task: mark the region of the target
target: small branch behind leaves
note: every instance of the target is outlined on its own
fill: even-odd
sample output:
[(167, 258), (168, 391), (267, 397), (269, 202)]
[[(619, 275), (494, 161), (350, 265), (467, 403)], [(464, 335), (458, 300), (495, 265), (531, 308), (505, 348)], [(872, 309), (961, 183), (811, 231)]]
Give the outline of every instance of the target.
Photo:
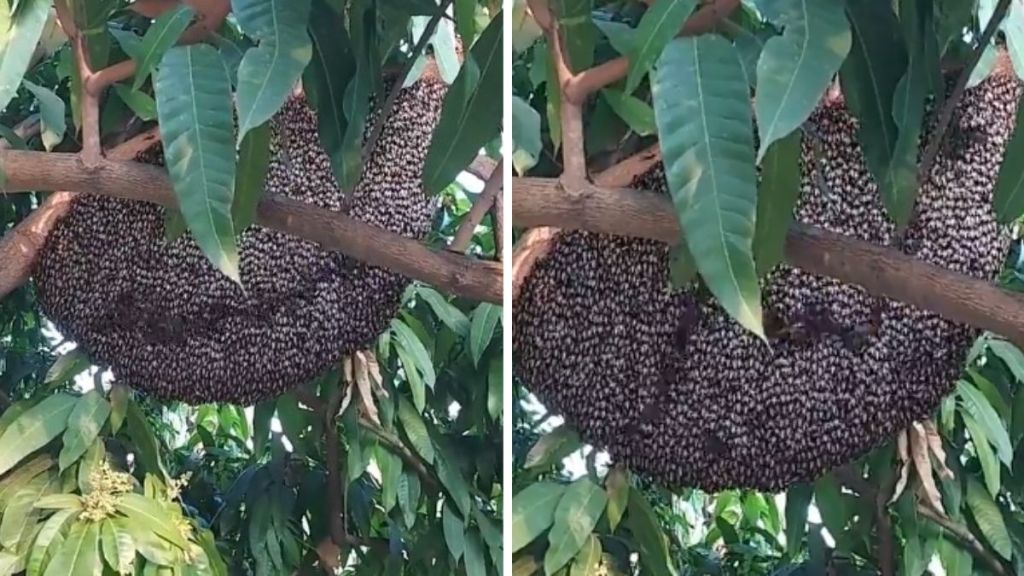
[[(454, 252), (463, 253), (469, 248), (476, 228), (497, 200), (502, 188), (503, 160), (499, 160), (495, 168), (486, 182), (482, 191), (458, 228), (448, 249)], [(494, 220), (497, 224), (498, 217)]]

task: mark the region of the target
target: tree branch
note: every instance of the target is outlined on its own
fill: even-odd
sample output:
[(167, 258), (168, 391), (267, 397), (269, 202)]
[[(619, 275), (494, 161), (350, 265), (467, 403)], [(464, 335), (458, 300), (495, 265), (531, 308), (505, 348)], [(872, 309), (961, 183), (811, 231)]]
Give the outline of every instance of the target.
[[(1001, 289), (989, 282), (954, 272), (916, 259), (897, 250), (829, 232), (819, 228), (799, 224), (790, 228), (784, 253), (788, 263), (811, 273), (830, 277), (862, 287), (872, 295), (891, 298), (939, 314), (943, 317), (997, 333), (1024, 347), (1024, 296)], [(651, 239), (671, 244), (677, 243), (682, 234), (670, 200), (667, 196), (643, 191), (602, 188), (589, 184), (570, 190), (559, 180), (532, 178), (513, 178), (513, 225), (526, 227), (552, 226)], [(517, 270), (513, 282), (522, 281)]]
[(439, 489), (438, 481), (416, 454), (411, 451), (401, 439), (367, 419), (361, 417), (359, 421), (360, 425), (376, 437), (390, 450), (400, 457), (406, 465), (412, 468), (420, 477), (424, 484), (435, 490)]
[(1011, 573), (1007, 570), (1006, 566), (983, 545), (966, 526), (958, 523), (934, 510), (930, 507), (918, 503), (917, 508), (918, 513), (927, 518), (958, 538), (973, 555), (984, 562), (996, 576), (1010, 576)]
[(424, 51), (447, 9), (452, 4), (453, 0), (444, 0), (435, 14), (431, 18), (424, 29), (422, 34), (413, 48), (405, 65), (397, 78), (381, 108), (363, 150), (362, 160), (365, 165), (373, 155), (383, 130), (384, 126), (409, 74), (414, 66), (417, 59)]
[[(481, 261), (443, 251), (436, 251), (415, 240), (378, 228), (339, 212), (335, 212), (283, 197), (266, 197), (259, 204), (257, 222), (261, 225), (321, 244), (325, 249), (343, 252), (362, 262), (387, 268), (407, 276), (433, 285), (453, 294), (476, 300), (500, 303), (502, 298), (501, 264)], [(172, 206), (177, 204), (166, 171), (158, 167), (134, 162), (121, 162), (103, 159), (95, 166), (86, 166), (76, 154), (31, 152), (7, 150), (0, 152), (0, 163), (7, 175), (6, 191), (64, 190), (93, 193)], [(19, 284), (0, 284), (0, 298)], [(35, 254), (23, 254), (23, 258), (33, 258)], [(3, 262), (5, 267), (14, 263)]]
[(482, 191), (460, 224), (448, 248), (451, 252), (465, 253), (471, 243), (476, 228), (494, 204), (502, 190), (502, 160), (499, 160), (495, 169), (487, 180)]

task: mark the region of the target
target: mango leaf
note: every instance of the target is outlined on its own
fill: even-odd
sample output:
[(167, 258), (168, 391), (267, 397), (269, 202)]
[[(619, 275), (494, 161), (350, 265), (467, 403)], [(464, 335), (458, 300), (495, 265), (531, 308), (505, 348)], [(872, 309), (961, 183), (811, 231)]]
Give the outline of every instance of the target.
[(902, 180), (897, 182), (897, 175), (891, 172), (898, 138), (897, 115), (904, 121), (911, 112), (920, 125), (924, 102), (924, 70), (919, 61), (915, 84), (905, 88), (915, 88), (916, 94), (904, 94), (901, 108), (894, 107), (897, 87), (907, 68), (907, 54), (898, 21), (889, 4), (848, 1), (847, 7), (853, 38), (852, 48), (840, 71), (843, 91), (848, 107), (859, 121), (858, 136), (864, 155), (866, 164), (879, 186), (884, 206), (891, 217), (902, 227), (907, 222), (917, 189), (916, 177), (917, 137), (904, 143), (912, 157)]
[(329, 7), (326, 0), (313, 0), (309, 28), (313, 41), (312, 45), (313, 51), (311, 61), (303, 76), (303, 86), (307, 88), (316, 108), (320, 142), (330, 158), (336, 181), (342, 183), (344, 174), (342, 147), (347, 127), (347, 123), (344, 111), (344, 98), (346, 88), (355, 71), (355, 62), (346, 29), (340, 15)]
[(998, 221), (1003, 224), (1012, 223), (1024, 214), (1024, 115), (1017, 115), (1013, 134), (1006, 146), (993, 196), (993, 207), (996, 213)]
[(0, 111), (4, 110), (15, 95), (24, 75), (27, 71), (46, 23), (52, 3), (50, 0), (22, 0), (17, 11), (11, 11), (9, 3), (0, 4), (0, 19), (9, 26), (0, 26), (0, 76)]
[(392, 330), (396, 337), (397, 344), (411, 356), (422, 376), (426, 385), (433, 388), (436, 381), (436, 373), (429, 353), (423, 343), (411, 328), (399, 319), (394, 319), (391, 323)]
[(608, 497), (607, 516), (610, 527), (613, 532), (618, 525), (626, 511), (630, 491), (630, 487), (627, 476), (627, 472), (618, 466), (610, 470), (605, 479), (605, 486)]
[(98, 525), (94, 523), (76, 523), (72, 527), (70, 532), (58, 551), (48, 565), (44, 576), (88, 575), (100, 573), (102, 566), (99, 551)]
[(523, 466), (525, 469), (542, 468), (556, 464), (580, 448), (582, 444), (579, 436), (575, 429), (563, 423), (540, 438), (531, 448), (525, 458)]
[(662, 54), (667, 45), (679, 32), (683, 24), (692, 12), (697, 3), (696, 0), (655, 0), (643, 15), (635, 32), (635, 43), (633, 49), (629, 54), (629, 66), (625, 90), (625, 94), (631, 94), (639, 85), (643, 77)]
[(574, 559), (569, 572), (569, 576), (588, 576), (599, 573), (599, 568), (602, 558), (602, 548), (599, 540), (595, 534), (589, 534), (584, 544)]
[(613, 88), (606, 88), (601, 91), (601, 95), (612, 109), (629, 127), (632, 131), (641, 136), (648, 136), (656, 133), (657, 128), (653, 109), (648, 103), (630, 94), (622, 92)]
[(542, 150), (541, 127), (541, 121), (539, 113), (523, 99), (513, 94), (512, 99), (512, 140), (514, 147), (512, 158), (514, 168), (519, 175), (523, 175), (536, 164), (539, 159)]
[(469, 341), (469, 348), (475, 365), (478, 365), (481, 358), (492, 340), (496, 327), (501, 318), (502, 307), (488, 303), (482, 303), (471, 313), (471, 323)]
[(35, 525), (38, 514), (34, 507), (36, 501), (52, 487), (57, 478), (51, 474), (36, 477), (16, 493), (4, 510), (0, 527), (0, 542), (6, 549), (16, 549), (25, 530)]
[(549, 534), (550, 545), (544, 557), (545, 573), (553, 574), (570, 562), (580, 550), (602, 515), (607, 503), (607, 496), (600, 487), (585, 477), (569, 485), (555, 510), (553, 526)]
[(140, 91), (134, 91), (122, 84), (115, 84), (113, 88), (118, 97), (131, 109), (134, 114), (144, 121), (149, 121), (154, 120), (157, 116), (156, 102), (150, 95)]
[(850, 50), (851, 36), (849, 25), (840, 3), (829, 0), (782, 0), (772, 4), (772, 10), (766, 10), (766, 14), (773, 23), (783, 28), (783, 34), (766, 40), (758, 62), (755, 108), (760, 140), (757, 161), (761, 161), (772, 143), (800, 127), (815, 107)]
[(24, 413), (7, 428), (0, 437), (0, 446), (5, 447), (0, 452), (0, 475), (5, 474), (14, 467), (24, 458), (50, 442), (66, 429), (69, 417), (78, 399), (68, 394), (59, 393), (48, 397)]
[(446, 94), (438, 124), (434, 131), (424, 165), (423, 180), (425, 190), (432, 194), (440, 193), (476, 156), (483, 147), (498, 134), (501, 118), (501, 107), (493, 104), (501, 101), (503, 87), (502, 26), (503, 16), (499, 10), (471, 48), (458, 75)]
[(238, 256), (231, 213), (235, 177), (236, 159), (232, 139), (233, 130), (230, 83), (222, 60), (216, 49), (208, 45), (176, 46), (168, 50), (157, 73), (155, 85), (158, 114), (166, 164), (181, 212), (196, 242), (213, 265), (236, 282), (240, 282)]
[(462, 515), (467, 518), (473, 510), (472, 505), (472, 500), (468, 485), (462, 473), (455, 460), (447, 453), (443, 449), (439, 449), (436, 461), (436, 469), (438, 477)]
[(956, 388), (964, 409), (976, 419), (995, 448), (1000, 460), (1009, 468), (1012, 464), (1013, 452), (1008, 433), (1004, 424), (994, 409), (982, 393), (972, 384), (964, 380), (958, 380)]
[(988, 343), (989, 348), (1005, 363), (1018, 382), (1024, 382), (1024, 353), (1010, 342), (998, 339), (990, 339)]
[(442, 522), (443, 532), (448, 549), (454, 561), (458, 562), (465, 550), (465, 522), (459, 518), (453, 510), (448, 501), (445, 500), (442, 510)]
[(67, 523), (72, 520), (79, 514), (79, 510), (71, 509), (64, 509), (56, 512), (45, 521), (32, 546), (26, 568), (26, 576), (37, 576), (43, 573), (49, 559), (48, 555), (52, 553), (51, 544), (55, 542)]
[(762, 276), (783, 261), (786, 237), (794, 218), (794, 211), (800, 193), (801, 177), (800, 161), (801, 149), (801, 131), (796, 131), (771, 145), (761, 165), (762, 169), (758, 190), (756, 225), (753, 243), (753, 253), (758, 275)]
[(661, 524), (650, 505), (641, 492), (634, 490), (629, 493), (628, 511), (626, 517), (626, 523), (639, 550), (640, 562), (652, 576), (671, 576), (675, 574), (670, 561), (667, 542)]
[(985, 484), (990, 494), (994, 497), (999, 493), (1001, 481), (999, 465), (984, 430), (969, 413), (961, 413), (963, 420), (974, 446), (976, 455), (980, 463)]
[(488, 374), (487, 408), (488, 413), (495, 422), (500, 421), (503, 405), (503, 392), (504, 388), (503, 367), (503, 360), (497, 355), (493, 355), (491, 359)]
[(805, 483), (792, 486), (786, 493), (785, 516), (785, 535), (787, 554), (794, 558), (802, 549), (804, 538), (807, 528), (807, 519), (808, 507), (813, 496), (813, 485)]
[(484, 556), (484, 547), (479, 534), (478, 530), (470, 530), (467, 534), (465, 545), (465, 567), (467, 576), (486, 576), (487, 572)]
[(60, 356), (48, 370), (44, 379), (45, 384), (59, 385), (69, 381), (73, 378), (87, 369), (91, 366), (91, 362), (86, 354), (80, 348), (75, 348)]
[(255, 221), (257, 209), (264, 192), (266, 176), (269, 168), (271, 131), (269, 123), (264, 123), (250, 131), (242, 141), (238, 154), (237, 169), (238, 175), (236, 179), (232, 207), (232, 218), (236, 233), (239, 233)]
[(763, 338), (760, 292), (752, 254), (757, 194), (748, 90), (736, 53), (729, 41), (717, 35), (674, 39), (666, 48), (658, 64), (652, 85), (656, 116), (668, 185), (689, 251), (704, 281), (726, 311), (744, 327)]
[(410, 443), (419, 455), (429, 464), (434, 463), (434, 448), (424, 423), (419, 413), (405, 397), (400, 397), (398, 415), (404, 431)]
[(24, 80), (25, 87), (34, 94), (39, 103), (41, 138), (45, 149), (49, 151), (63, 140), (66, 131), (65, 104), (60, 98), (49, 89)]
[(124, 422), (131, 396), (131, 392), (129, 388), (120, 384), (114, 384), (109, 394), (109, 400), (111, 407), (111, 412), (109, 417), (111, 428), (111, 433), (116, 435)]
[(973, 478), (968, 477), (966, 500), (969, 508), (976, 523), (988, 542), (996, 552), (1006, 560), (1011, 559), (1012, 546), (1008, 532), (999, 508), (987, 491)]
[(246, 51), (239, 66), (236, 95), (239, 126), (237, 140), (239, 146), (248, 132), (270, 119), (284, 103), (312, 57), (312, 43), (305, 29), (310, 13), (310, 0), (232, 0), (233, 13), (244, 32), (258, 41), (257, 46)]
[(511, 540), (510, 552), (514, 554), (529, 544), (552, 526), (554, 520), (555, 510), (565, 491), (565, 485), (549, 482), (537, 482), (530, 485), (513, 496), (512, 515), (510, 528)]
[(411, 529), (414, 525), (416, 519), (421, 493), (421, 484), (418, 476), (412, 471), (404, 471), (399, 479), (397, 492), (398, 502), (403, 514), (406, 527)]
[(469, 335), (470, 325), (469, 318), (458, 308), (445, 297), (435, 290), (427, 286), (421, 285), (416, 285), (416, 294), (428, 304), (434, 312), (437, 317), (457, 335), (464, 338)]
[(169, 511), (164, 508), (159, 502), (135, 493), (122, 494), (115, 505), (118, 511), (125, 515), (131, 524), (139, 528), (156, 534), (184, 550), (188, 550), (188, 544), (175, 524), (174, 520)]
[(134, 402), (129, 402), (126, 414), (127, 432), (134, 444), (136, 459), (142, 466), (145, 473), (158, 475), (162, 478), (166, 478), (167, 474), (162, 461), (160, 445), (139, 406)]
[(949, 539), (944, 537), (939, 542), (937, 548), (939, 558), (947, 576), (970, 576), (973, 572), (973, 558), (970, 553)]
[(81, 457), (97, 437), (111, 412), (110, 403), (95, 389), (87, 393), (79, 399), (69, 417), (68, 426), (64, 433), (63, 444), (59, 457), (59, 470), (63, 471)]
[(139, 90), (158, 62), (160, 62), (167, 50), (174, 45), (193, 19), (195, 12), (192, 8), (186, 5), (179, 5), (160, 15), (148, 29), (142, 39), (136, 53), (133, 57), (136, 61), (136, 71), (132, 87), (133, 92)]

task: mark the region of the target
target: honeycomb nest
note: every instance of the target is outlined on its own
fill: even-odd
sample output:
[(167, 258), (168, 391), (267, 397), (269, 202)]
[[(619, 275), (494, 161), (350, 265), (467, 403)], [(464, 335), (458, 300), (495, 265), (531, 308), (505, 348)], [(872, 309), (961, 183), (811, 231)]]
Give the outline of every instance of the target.
[[(762, 295), (770, 347), (740, 327), (715, 302), (694, 290), (670, 290), (667, 245), (653, 241), (578, 231), (559, 232), (549, 252), (535, 264), (513, 309), (514, 372), (546, 405), (560, 412), (588, 441), (608, 450), (612, 458), (671, 487), (693, 486), (713, 491), (737, 487), (776, 491), (797, 482), (808, 481), (873, 449), (912, 422), (927, 416), (954, 385), (976, 331), (923, 310), (866, 293), (862, 288), (780, 265), (762, 281)], [(993, 279), (1005, 257), (1010, 235), (998, 226), (990, 202), (1006, 143), (1012, 134), (1021, 87), (1012, 73), (995, 75), (967, 92), (960, 104), (947, 143), (918, 197), (918, 217), (907, 233), (903, 249), (921, 260), (978, 278)], [(886, 215), (856, 139), (856, 123), (840, 100), (826, 100), (809, 118), (817, 138), (803, 138), (801, 192), (795, 214), (798, 221), (877, 244), (893, 245), (895, 228)], [(667, 193), (662, 165), (637, 178), (633, 187)]]
[[(398, 274), (319, 247), (313, 243), (257, 225), (245, 229), (239, 239), (242, 289), (211, 266), (188, 233), (168, 244), (164, 237), (164, 208), (151, 204), (95, 195), (80, 194), (49, 236), (34, 275), (42, 309), (64, 335), (76, 341), (97, 363), (109, 366), (119, 381), (162, 398), (196, 403), (221, 402), (249, 404), (278, 395), (319, 375), (344, 354), (369, 346), (390, 324), (409, 280)], [(420, 239), (429, 231), (436, 203), (424, 193), (421, 180), (425, 157), (446, 90), (442, 80), (428, 75), (401, 91), (386, 121), (373, 157), (368, 159), (356, 188), (343, 194), (334, 179), (329, 158), (320, 144), (315, 113), (302, 97), (292, 97), (272, 120), (271, 156), (265, 194), (279, 194), (336, 211), (404, 236)], [(147, 151), (140, 160), (162, 164), (162, 153), (159, 149)], [(376, 106), (367, 121), (367, 133), (380, 112)]]

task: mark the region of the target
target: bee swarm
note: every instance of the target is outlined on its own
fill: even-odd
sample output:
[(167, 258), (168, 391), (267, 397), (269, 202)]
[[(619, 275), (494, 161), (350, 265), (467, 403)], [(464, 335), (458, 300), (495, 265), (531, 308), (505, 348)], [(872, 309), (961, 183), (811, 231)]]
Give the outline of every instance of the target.
[[(253, 224), (239, 238), (241, 279), (244, 290), (212, 267), (188, 233), (169, 244), (164, 241), (164, 209), (155, 205), (96, 195), (80, 195), (49, 237), (34, 275), (43, 310), (65, 336), (77, 342), (95, 362), (110, 366), (118, 381), (158, 396), (192, 403), (225, 402), (248, 404), (280, 394), (319, 375), (343, 355), (370, 345), (390, 324), (409, 280), (401, 275), (363, 263), (286, 234)], [(264, 194), (279, 194), (333, 210), (407, 237), (422, 238), (429, 230), (436, 203), (424, 193), (421, 180), (424, 161), (447, 87), (435, 76), (427, 75), (401, 91), (355, 189), (342, 194), (335, 181), (328, 157), (320, 144), (315, 113), (302, 97), (292, 97), (272, 120), (271, 157)], [(140, 160), (162, 163), (162, 153), (155, 149)], [(377, 108), (367, 120), (367, 133), (380, 112)]]
[[(525, 385), (592, 443), (608, 450), (613, 458), (670, 486), (695, 486), (711, 491), (740, 487), (776, 491), (797, 482), (808, 481), (873, 449), (915, 420), (927, 416), (953, 387), (977, 331), (898, 302), (869, 295), (862, 288), (780, 265), (761, 282), (770, 347), (739, 326), (718, 305), (691, 290), (670, 290), (667, 245), (655, 241), (565, 230), (528, 276), (513, 311), (514, 371)], [(1005, 256), (1010, 236), (997, 225), (990, 203), (1004, 150), (1014, 128), (1020, 85), (1012, 73), (998, 73), (966, 93), (957, 110), (947, 142), (918, 197), (918, 215), (906, 235), (903, 250), (923, 260), (973, 277), (993, 279)], [(857, 142), (856, 123), (840, 100), (824, 101), (808, 120), (817, 139), (803, 136), (801, 194), (795, 213), (798, 221), (878, 244), (893, 245), (894, 227), (885, 213)], [(668, 193), (661, 164), (635, 180), (634, 187)]]

